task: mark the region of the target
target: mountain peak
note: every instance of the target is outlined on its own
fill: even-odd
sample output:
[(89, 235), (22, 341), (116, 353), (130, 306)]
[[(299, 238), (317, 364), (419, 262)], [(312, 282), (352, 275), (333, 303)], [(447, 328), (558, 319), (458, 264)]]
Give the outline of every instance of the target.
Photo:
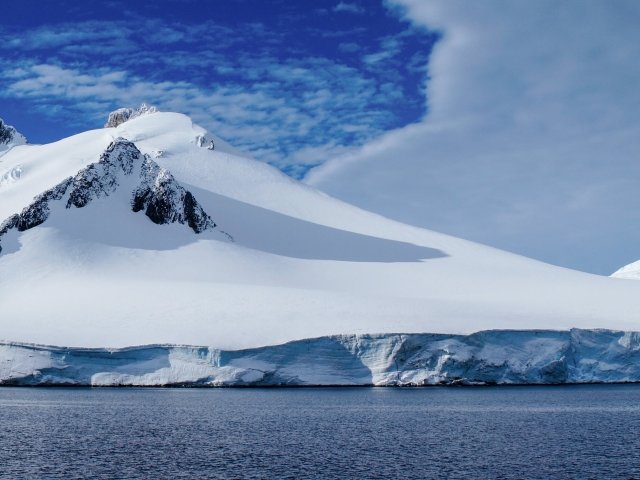
[(141, 116), (158, 112), (158, 109), (154, 106), (147, 105), (146, 103), (142, 103), (137, 109), (129, 108), (121, 108), (111, 112), (108, 117), (108, 120), (104, 128), (114, 128), (130, 120)]
[(0, 118), (0, 155), (1, 155), (15, 146), (20, 145), (27, 143), (26, 138), (21, 134), (13, 127), (7, 124)]
[(138, 149), (134, 143), (120, 137), (114, 140), (100, 156), (98, 161), (87, 166), (78, 172), (75, 176), (67, 178), (53, 187), (35, 197), (32, 203), (23, 209), (21, 213), (13, 215), (0, 223), (0, 239), (14, 229), (20, 232), (32, 229), (48, 220), (53, 206), (57, 202), (62, 204), (67, 210), (73, 207), (82, 209), (96, 200), (111, 196), (125, 184), (125, 177), (134, 177), (134, 191), (125, 195), (130, 198), (130, 209), (135, 213), (142, 211), (154, 224), (166, 224), (177, 223), (186, 225), (198, 234), (216, 227), (215, 223), (195, 198), (193, 194), (182, 186), (169, 171), (161, 167)]

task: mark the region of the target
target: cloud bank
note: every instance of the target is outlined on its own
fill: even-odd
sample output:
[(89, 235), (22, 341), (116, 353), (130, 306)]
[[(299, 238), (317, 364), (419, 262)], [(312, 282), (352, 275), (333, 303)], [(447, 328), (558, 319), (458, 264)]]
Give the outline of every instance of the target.
[(336, 158), (311, 171), (306, 181), (350, 202), (401, 220), (492, 245), (560, 265), (603, 274), (640, 257), (640, 89), (640, 28), (640, 4), (633, 1), (569, 0), (561, 2), (542, 0), (534, 2), (495, 0), (486, 2), (398, 0), (393, 2), (412, 22), (443, 32), (429, 63), (428, 113), (422, 121), (387, 134), (358, 150)]

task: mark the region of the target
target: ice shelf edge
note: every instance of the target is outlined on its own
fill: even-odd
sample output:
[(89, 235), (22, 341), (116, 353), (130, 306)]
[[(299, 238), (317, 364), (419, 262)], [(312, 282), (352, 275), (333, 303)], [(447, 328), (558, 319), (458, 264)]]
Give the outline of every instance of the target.
[(567, 331), (539, 330), (489, 330), (468, 335), (420, 334), (339, 335), (294, 341), (283, 344), (243, 350), (222, 350), (212, 347), (176, 345), (153, 345), (115, 349), (85, 348), (69, 348), (10, 342), (0, 343), (0, 385), (48, 386), (59, 385), (92, 386), (357, 386), (495, 385), (605, 383), (640, 382), (640, 332), (574, 329)]

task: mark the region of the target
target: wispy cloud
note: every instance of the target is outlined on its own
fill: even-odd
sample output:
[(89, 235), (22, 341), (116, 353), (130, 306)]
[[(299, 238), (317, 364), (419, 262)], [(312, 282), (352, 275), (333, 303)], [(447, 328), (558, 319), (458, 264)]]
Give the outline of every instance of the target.
[(49, 49), (61, 47), (68, 45), (79, 45), (85, 42), (98, 42), (98, 44), (108, 44), (116, 40), (129, 36), (132, 32), (127, 26), (121, 23), (85, 22), (75, 25), (64, 24), (57, 26), (44, 26), (30, 30), (21, 35), (12, 36), (4, 45), (5, 49), (35, 50), (45, 48)]
[[(0, 97), (25, 101), (45, 114), (69, 115), (69, 122), (100, 122), (110, 109), (138, 104), (143, 101), (156, 104), (162, 109), (184, 112), (209, 129), (241, 148), (295, 176), (302, 176), (310, 168), (338, 154), (361, 145), (385, 131), (417, 119), (424, 113), (423, 91), (419, 88), (426, 72), (407, 70), (416, 49), (409, 45), (414, 41), (427, 56), (435, 36), (425, 31), (418, 32), (408, 23), (399, 22), (386, 34), (367, 30), (367, 24), (350, 23), (349, 28), (321, 28), (316, 25), (298, 26), (305, 16), (292, 23), (290, 19), (302, 13), (290, 9), (277, 18), (278, 28), (260, 21), (225, 23), (208, 20), (190, 24), (133, 14), (116, 21), (77, 21), (17, 30), (0, 30), (0, 49), (8, 54), (0, 63)], [(364, 13), (357, 3), (340, 2), (332, 6), (335, 12)], [(301, 32), (323, 40), (306, 44), (300, 40)]]
[(364, 13), (364, 8), (361, 6), (355, 3), (340, 1), (333, 9), (334, 12), (346, 12), (355, 14), (359, 14)]
[[(269, 68), (269, 81), (255, 82), (250, 91), (241, 85), (218, 85), (207, 88), (185, 81), (150, 81), (123, 71), (114, 71), (106, 69), (73, 69), (51, 64), (26, 65), (6, 71), (5, 78), (10, 78), (2, 95), (29, 99), (45, 113), (50, 111), (50, 106), (64, 100), (67, 105), (67, 115), (81, 120), (87, 113), (98, 122), (104, 117), (105, 111), (118, 105), (134, 105), (142, 101), (153, 103), (166, 110), (185, 112), (201, 123), (241, 148), (258, 153), (264, 159), (293, 174), (302, 174), (308, 167), (325, 161), (328, 155), (346, 149), (345, 145), (360, 144), (368, 138), (383, 132), (383, 125), (389, 121), (388, 114), (382, 110), (374, 111), (366, 106), (372, 104), (368, 99), (376, 95), (391, 98), (398, 95), (390, 88), (388, 92), (363, 78), (354, 78), (348, 88), (337, 88), (337, 82), (351, 73), (348, 68), (319, 59), (308, 59), (303, 64), (281, 65)], [(261, 79), (268, 66), (254, 66), (255, 77)], [(290, 90), (288, 95), (282, 95), (282, 88)]]

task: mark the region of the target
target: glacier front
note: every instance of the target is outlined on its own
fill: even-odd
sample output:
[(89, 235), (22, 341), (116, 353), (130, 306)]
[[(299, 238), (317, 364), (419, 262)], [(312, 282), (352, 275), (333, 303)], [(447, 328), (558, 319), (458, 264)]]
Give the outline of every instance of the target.
[(116, 349), (67, 348), (15, 343), (0, 343), (0, 385), (149, 386), (386, 386), (556, 384), (640, 382), (640, 332), (572, 329), (568, 331), (538, 330), (521, 331), (505, 330), (484, 331), (468, 335), (417, 334), (341, 335), (302, 340), (272, 346), (241, 350), (224, 350), (200, 346), (154, 345)]

